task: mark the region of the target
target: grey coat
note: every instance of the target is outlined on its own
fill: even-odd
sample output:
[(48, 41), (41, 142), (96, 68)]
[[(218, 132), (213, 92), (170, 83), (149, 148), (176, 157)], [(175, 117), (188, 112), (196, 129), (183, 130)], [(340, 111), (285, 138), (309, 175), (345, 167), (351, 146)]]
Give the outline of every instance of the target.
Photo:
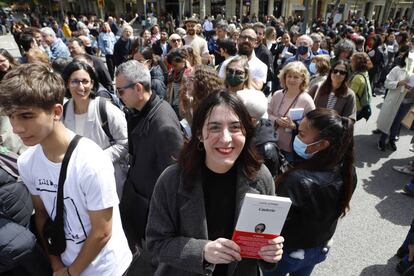
[[(211, 275), (215, 265), (203, 266), (203, 248), (209, 242), (202, 184), (201, 171), (195, 179), (187, 179), (178, 165), (172, 165), (166, 169), (157, 181), (150, 207), (149, 218), (146, 231), (148, 248), (157, 259), (159, 264), (155, 275), (182, 276)], [(235, 218), (234, 225), (236, 224), (244, 196), (247, 193), (274, 195), (274, 183), (271, 175), (266, 167), (262, 165), (255, 179), (250, 181), (238, 167), (236, 194)], [(227, 276), (253, 276), (257, 275), (258, 264), (265, 269), (272, 269), (276, 265), (253, 259), (243, 259), (242, 261), (229, 264)], [(188, 181), (195, 181), (193, 188), (189, 190), (184, 184)]]

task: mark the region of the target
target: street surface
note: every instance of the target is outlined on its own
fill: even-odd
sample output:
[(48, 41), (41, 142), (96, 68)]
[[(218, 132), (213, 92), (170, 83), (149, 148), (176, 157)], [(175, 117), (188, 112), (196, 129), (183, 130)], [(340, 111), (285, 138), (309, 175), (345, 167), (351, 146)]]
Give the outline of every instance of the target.
[[(315, 268), (313, 276), (349, 276), (353, 275), (370, 276), (389, 276), (398, 275), (394, 268), (398, 261), (394, 255), (404, 239), (414, 215), (414, 199), (403, 194), (402, 187), (410, 180), (409, 176), (398, 173), (392, 170), (392, 166), (407, 164), (414, 156), (408, 149), (413, 133), (403, 128), (400, 139), (397, 143), (398, 150), (394, 152), (389, 151), (381, 152), (376, 147), (378, 136), (371, 133), (376, 127), (376, 120), (382, 100), (382, 96), (373, 97), (372, 108), (373, 114), (369, 121), (362, 120), (356, 123), (355, 129), (356, 163), (358, 179), (358, 184), (351, 203), (351, 210), (340, 222), (334, 237), (334, 242), (326, 261)], [(0, 48), (4, 48), (11, 52), (16, 57), (20, 55), (12, 36), (0, 36)]]

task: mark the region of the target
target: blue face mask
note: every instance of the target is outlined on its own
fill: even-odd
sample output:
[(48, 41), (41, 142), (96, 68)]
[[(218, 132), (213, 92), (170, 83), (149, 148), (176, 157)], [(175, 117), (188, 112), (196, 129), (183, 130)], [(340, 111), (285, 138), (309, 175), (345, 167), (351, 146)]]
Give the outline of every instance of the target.
[(293, 147), (293, 148), (297, 155), (304, 159), (309, 159), (314, 156), (317, 152), (311, 153), (306, 153), (307, 147), (316, 144), (320, 142), (320, 141), (315, 142), (310, 144), (306, 144), (302, 141), (300, 140), (298, 136), (296, 136), (294, 140)]
[(309, 68), (310, 73), (312, 74), (316, 74), (317, 72), (316, 64), (314, 63), (310, 63)]

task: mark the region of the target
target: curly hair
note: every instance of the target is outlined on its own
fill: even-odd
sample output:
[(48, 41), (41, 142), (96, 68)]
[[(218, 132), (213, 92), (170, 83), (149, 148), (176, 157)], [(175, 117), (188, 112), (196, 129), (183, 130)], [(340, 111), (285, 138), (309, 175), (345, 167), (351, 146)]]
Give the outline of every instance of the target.
[(357, 52), (352, 55), (351, 60), (352, 68), (354, 72), (364, 72), (370, 70), (373, 66), (373, 65), (367, 53), (363, 52)]
[(300, 91), (303, 92), (308, 88), (310, 77), (309, 71), (308, 70), (302, 62), (298, 61), (294, 61), (287, 64), (286, 64), (280, 72), (278, 76), (279, 79), (282, 86), (282, 87), (286, 89), (286, 75), (289, 73), (295, 73), (299, 74), (303, 77), (303, 81), (301, 85), (300, 86)]

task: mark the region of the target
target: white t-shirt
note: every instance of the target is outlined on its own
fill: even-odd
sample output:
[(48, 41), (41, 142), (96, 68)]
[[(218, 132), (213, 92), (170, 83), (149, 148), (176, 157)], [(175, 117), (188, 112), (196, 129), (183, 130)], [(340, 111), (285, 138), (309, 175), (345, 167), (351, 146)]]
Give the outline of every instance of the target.
[(207, 55), (209, 54), (207, 42), (206, 40), (202, 38), (197, 35), (191, 36), (189, 35), (185, 35), (187, 36), (184, 36), (185, 45), (188, 45), (192, 47), (195, 53), (198, 53), (200, 56)]
[[(249, 75), (252, 80), (259, 80), (263, 82), (264, 83), (266, 83), (267, 77), (267, 65), (257, 58), (253, 50), (251, 59), (248, 61), (249, 67)], [(238, 54), (237, 56), (233, 56), (228, 58), (224, 61), (223, 62), (221, 66), (218, 74), (220, 78), (225, 79), (226, 75), (226, 68), (227, 66), (230, 62), (232, 60), (236, 57), (238, 57)]]
[[(106, 209), (112, 207), (113, 211), (112, 222), (112, 234), (110, 239), (97, 256), (81, 274), (82, 276), (91, 275), (95, 276), (114, 275), (122, 275), (128, 267), (132, 258), (125, 235), (122, 228), (118, 205), (113, 166), (109, 158), (100, 147), (90, 140), (83, 137), (79, 142), (72, 155), (68, 165), (66, 180), (64, 186), (64, 226), (66, 238), (66, 249), (61, 255), (61, 259), (65, 266), (71, 265), (78, 255), (91, 229), (91, 223), (88, 212)], [(50, 217), (54, 218), (56, 214), (56, 200), (61, 163), (52, 163), (45, 155), (41, 146), (37, 145), (30, 148), (21, 155), (18, 160), (18, 166), (21, 177), (31, 194), (40, 197)], [(71, 137), (74, 137), (74, 133), (70, 132)]]

